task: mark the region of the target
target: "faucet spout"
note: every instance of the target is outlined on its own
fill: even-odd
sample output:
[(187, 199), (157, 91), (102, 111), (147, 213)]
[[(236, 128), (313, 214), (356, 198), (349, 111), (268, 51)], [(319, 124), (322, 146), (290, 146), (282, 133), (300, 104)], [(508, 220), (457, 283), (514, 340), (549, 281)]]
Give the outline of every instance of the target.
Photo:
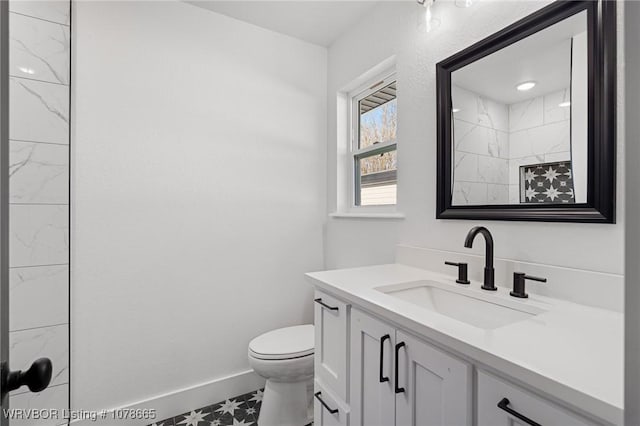
[(494, 248), (494, 244), (492, 236), (490, 232), (487, 228), (478, 225), (470, 230), (466, 237), (464, 245), (467, 248), (471, 248), (475, 237), (479, 234), (483, 235), (485, 242), (485, 258), (484, 281), (482, 289), (493, 291), (497, 290), (494, 281), (494, 268), (493, 264), (494, 254), (493, 256)]

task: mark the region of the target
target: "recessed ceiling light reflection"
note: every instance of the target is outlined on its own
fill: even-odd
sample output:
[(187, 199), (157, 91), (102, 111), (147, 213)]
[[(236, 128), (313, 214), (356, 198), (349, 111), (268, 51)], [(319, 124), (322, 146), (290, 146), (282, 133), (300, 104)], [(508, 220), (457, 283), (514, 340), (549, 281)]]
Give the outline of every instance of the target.
[(460, 109), (458, 108), (453, 108), (452, 111), (454, 113), (456, 113), (460, 111)]
[(526, 91), (530, 90), (534, 87), (536, 86), (536, 82), (532, 81), (526, 81), (528, 82), (524, 82), (517, 85), (516, 88), (519, 91)]
[(570, 101), (564, 101), (566, 102), (562, 102), (557, 105), (560, 107), (568, 107), (572, 104), (571, 103)]
[(22, 67), (18, 67), (18, 69), (22, 72), (26, 74), (31, 75), (35, 74), (35, 72), (32, 68)]

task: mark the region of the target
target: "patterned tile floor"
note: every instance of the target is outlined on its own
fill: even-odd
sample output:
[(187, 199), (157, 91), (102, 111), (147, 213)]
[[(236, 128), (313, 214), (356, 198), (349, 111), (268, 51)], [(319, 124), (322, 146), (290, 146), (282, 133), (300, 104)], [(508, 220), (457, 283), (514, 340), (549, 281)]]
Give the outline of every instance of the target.
[(263, 389), (229, 399), (225, 401), (198, 409), (175, 417), (157, 422), (150, 426), (256, 426), (262, 400), (263, 393)]

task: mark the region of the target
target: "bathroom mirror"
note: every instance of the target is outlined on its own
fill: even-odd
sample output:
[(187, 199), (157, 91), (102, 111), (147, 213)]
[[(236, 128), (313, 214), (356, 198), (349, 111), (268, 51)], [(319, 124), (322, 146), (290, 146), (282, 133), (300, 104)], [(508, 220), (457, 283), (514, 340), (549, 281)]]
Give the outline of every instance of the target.
[(614, 223), (615, 214), (615, 5), (615, 1), (558, 1), (548, 6), (437, 64), (438, 164), (437, 219), (476, 219)]

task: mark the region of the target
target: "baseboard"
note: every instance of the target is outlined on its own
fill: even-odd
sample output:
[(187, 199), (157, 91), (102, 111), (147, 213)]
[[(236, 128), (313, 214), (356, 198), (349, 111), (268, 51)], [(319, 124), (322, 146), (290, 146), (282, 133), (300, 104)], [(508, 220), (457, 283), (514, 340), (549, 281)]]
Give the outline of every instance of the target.
[[(245, 371), (192, 386), (184, 388), (112, 409), (106, 410), (106, 417), (95, 420), (88, 419), (82, 420), (74, 420), (70, 424), (76, 426), (92, 426), (97, 424), (112, 425), (116, 424), (129, 425), (146, 425), (199, 408), (264, 387), (265, 381), (252, 370)], [(114, 420), (114, 412), (120, 409), (153, 409), (157, 412), (154, 420)]]

